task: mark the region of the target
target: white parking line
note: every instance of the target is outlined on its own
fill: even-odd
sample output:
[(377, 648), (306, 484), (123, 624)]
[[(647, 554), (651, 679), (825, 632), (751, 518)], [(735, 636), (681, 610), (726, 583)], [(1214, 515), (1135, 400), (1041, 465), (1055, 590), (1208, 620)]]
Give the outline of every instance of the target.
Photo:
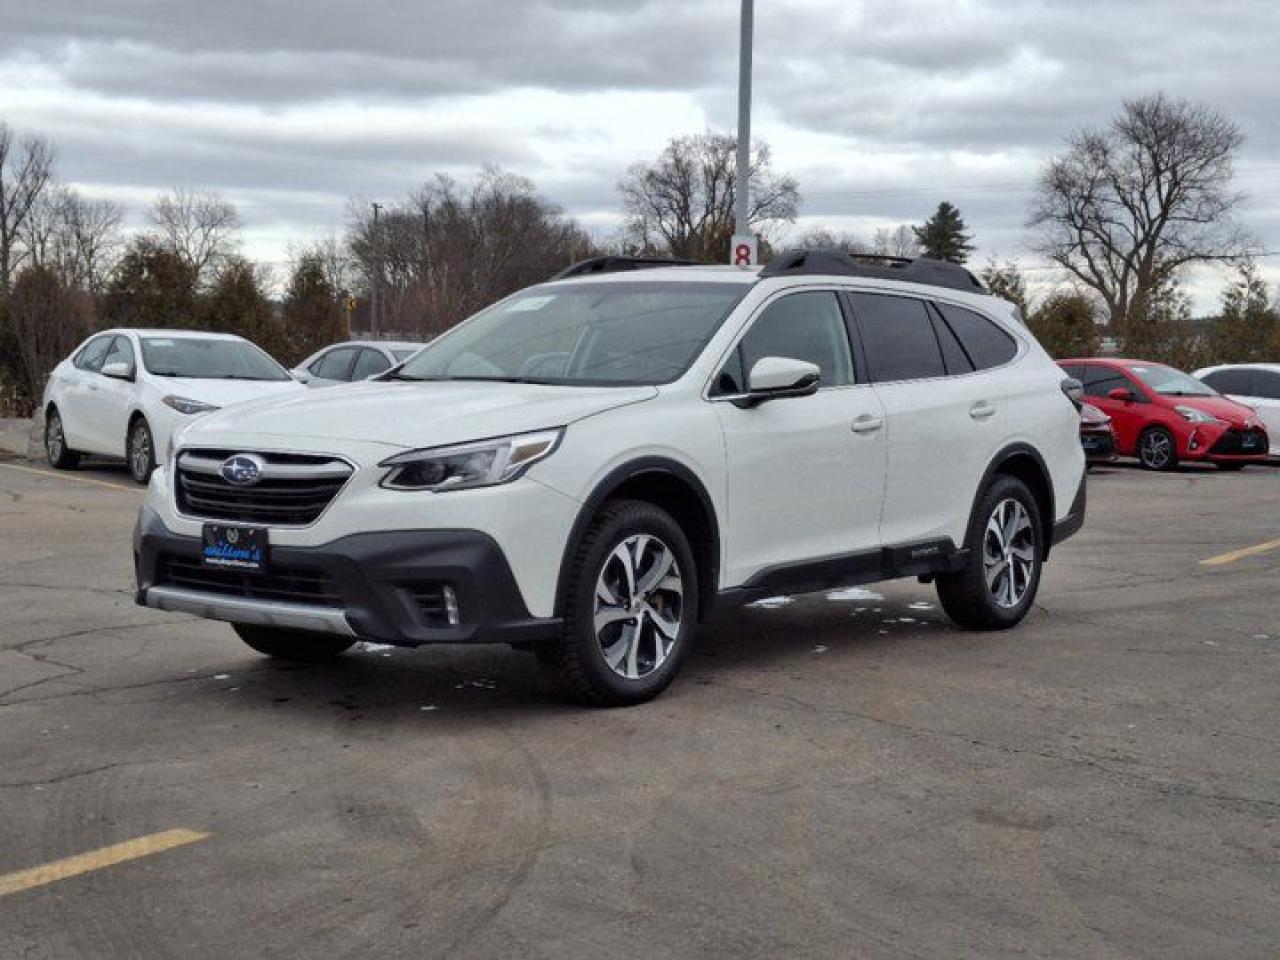
[(133, 487), (86, 477), (73, 476), (48, 470), (0, 463), (0, 469), (4, 469), (85, 484), (89, 484), (125, 492), (138, 493), (145, 492), (143, 487)]

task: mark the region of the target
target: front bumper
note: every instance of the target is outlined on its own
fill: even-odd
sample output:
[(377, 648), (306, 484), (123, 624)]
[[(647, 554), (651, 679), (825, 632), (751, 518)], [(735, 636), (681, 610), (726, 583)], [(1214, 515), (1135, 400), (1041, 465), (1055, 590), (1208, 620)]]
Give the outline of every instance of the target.
[[(311, 547), (270, 545), (266, 573), (250, 574), (202, 567), (201, 540), (170, 531), (155, 511), (143, 505), (133, 536), (138, 604), (236, 623), (262, 625), (341, 635), (402, 646), (438, 643), (501, 642), (523, 645), (554, 635), (561, 625), (558, 619), (531, 617), (505, 557), (493, 538), (475, 530), (404, 530), (354, 534)], [(445, 587), (452, 591), (457, 617), (451, 617), (443, 599)]]
[(1114, 435), (1110, 428), (1082, 429), (1080, 436), (1081, 445), (1089, 462), (1106, 462), (1115, 460), (1117, 456)]

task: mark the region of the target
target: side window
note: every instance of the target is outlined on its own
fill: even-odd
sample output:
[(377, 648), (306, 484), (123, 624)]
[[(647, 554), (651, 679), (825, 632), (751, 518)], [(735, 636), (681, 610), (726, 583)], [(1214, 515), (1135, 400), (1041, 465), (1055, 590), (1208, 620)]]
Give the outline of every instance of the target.
[(1083, 383), (1086, 375), (1086, 369), (1085, 365), (1079, 364), (1060, 364), (1060, 366), (1066, 376), (1079, 380)]
[(1254, 370), (1253, 396), (1266, 399), (1280, 400), (1280, 373), (1260, 370)]
[(368, 377), (384, 371), (389, 368), (391, 364), (379, 350), (364, 348), (360, 352), (353, 369), (351, 377), (353, 381), (362, 380)]
[(923, 301), (911, 298), (865, 293), (850, 293), (850, 298), (866, 355), (871, 382), (880, 382), (940, 377), (945, 375), (946, 369), (929, 314)]
[(977, 370), (999, 366), (1012, 360), (1017, 351), (1017, 343), (993, 322), (973, 311), (948, 304), (935, 304), (959, 340)]
[(933, 313), (933, 320), (934, 330), (940, 346), (948, 375), (958, 375), (973, 372), (974, 368), (973, 364), (953, 332), (937, 313)]
[(1131, 390), (1141, 399), (1144, 395), (1142, 390), (1123, 373), (1114, 369), (1098, 365), (1087, 365), (1085, 369), (1086, 373), (1083, 379), (1085, 395), (1095, 397), (1106, 398), (1112, 390), (1120, 388)]
[(769, 356), (801, 360), (816, 364), (821, 370), (821, 387), (849, 385), (854, 382), (853, 364), (847, 331), (835, 292), (814, 292), (792, 293), (772, 302), (755, 321), (740, 341), (722, 370), (713, 390), (714, 394), (724, 395), (746, 392), (746, 379), (755, 362)]
[(109, 335), (105, 335), (90, 340), (73, 361), (74, 365), (80, 369), (96, 372), (101, 368), (107, 351), (115, 338)]
[(99, 368), (113, 362), (122, 362), (132, 367), (134, 366), (134, 352), (128, 337), (121, 335), (114, 337), (111, 345), (104, 355)]
[(349, 379), (349, 375), (357, 348), (344, 347), (332, 350), (311, 366), (311, 372), (316, 376), (323, 379), (342, 381)]
[(1255, 371), (1235, 368), (1216, 371), (1201, 378), (1203, 382), (1219, 392), (1225, 394), (1255, 396), (1254, 389)]

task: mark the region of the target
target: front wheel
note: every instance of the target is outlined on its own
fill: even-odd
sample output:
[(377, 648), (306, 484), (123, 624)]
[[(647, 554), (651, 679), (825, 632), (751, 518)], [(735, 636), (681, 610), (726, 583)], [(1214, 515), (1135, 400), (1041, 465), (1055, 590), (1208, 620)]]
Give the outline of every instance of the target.
[(239, 637), (252, 649), (265, 655), (288, 661), (321, 662), (333, 659), (354, 645), (355, 640), (332, 635), (254, 625), (236, 624), (234, 628)]
[(80, 455), (68, 447), (59, 411), (52, 407), (46, 416), (44, 438), (46, 455), (50, 465), (56, 469), (67, 470), (76, 468), (80, 461)]
[(937, 576), (937, 590), (943, 609), (955, 623), (969, 629), (994, 630), (1011, 628), (1022, 620), (1034, 601), (1040, 579), (1043, 554), (1043, 528), (1038, 504), (1026, 485), (1015, 477), (1000, 474), (985, 491), (978, 506), (977, 520), (966, 541), (967, 553), (962, 571)]
[(146, 486), (156, 466), (154, 443), (152, 434), (145, 418), (139, 416), (130, 427), (126, 447), (126, 455), (131, 476), (136, 483)]
[(1164, 427), (1150, 427), (1140, 435), (1138, 443), (1138, 459), (1143, 468), (1155, 471), (1171, 471), (1179, 464), (1174, 436)]
[(568, 697), (593, 705), (632, 705), (654, 698), (672, 681), (694, 636), (698, 612), (697, 568), (685, 533), (667, 512), (647, 502), (621, 499), (604, 505), (577, 546), (572, 546), (564, 598), (563, 625), (560, 636), (540, 649), (540, 657)]

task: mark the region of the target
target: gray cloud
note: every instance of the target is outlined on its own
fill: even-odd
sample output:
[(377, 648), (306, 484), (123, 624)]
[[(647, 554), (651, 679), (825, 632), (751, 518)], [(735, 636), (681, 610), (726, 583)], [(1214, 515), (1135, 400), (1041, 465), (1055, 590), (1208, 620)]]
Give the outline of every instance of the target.
[[(193, 2), (47, 0), (5, 10), (0, 42), (0, 119), (51, 135), (60, 147), (62, 176), (133, 197), (178, 184), (219, 189), (242, 204), (249, 227), (271, 225), (272, 237), (338, 223), (347, 196), (399, 196), (437, 170), (462, 173), (492, 162), (532, 177), (549, 197), (598, 225), (617, 215), (616, 182), (630, 163), (653, 156), (670, 135), (735, 125), (737, 4), (727, 0), (639, 0), (635, 2), (396, 0), (370, 4), (349, 0)], [(1272, 249), (1280, 249), (1280, 140), (1272, 49), (1280, 8), (1254, 0), (1221, 0), (1210, 8), (1191, 0), (974, 0), (960, 5), (946, 0), (765, 0), (757, 5), (756, 131), (772, 141), (778, 161), (800, 178), (806, 220), (874, 223), (921, 219), (944, 196), (960, 205), (986, 252), (1019, 253), (1031, 180), (1072, 129), (1105, 122), (1124, 98), (1160, 89), (1216, 104), (1239, 122), (1247, 137), (1240, 184), (1252, 197), (1246, 218)]]

